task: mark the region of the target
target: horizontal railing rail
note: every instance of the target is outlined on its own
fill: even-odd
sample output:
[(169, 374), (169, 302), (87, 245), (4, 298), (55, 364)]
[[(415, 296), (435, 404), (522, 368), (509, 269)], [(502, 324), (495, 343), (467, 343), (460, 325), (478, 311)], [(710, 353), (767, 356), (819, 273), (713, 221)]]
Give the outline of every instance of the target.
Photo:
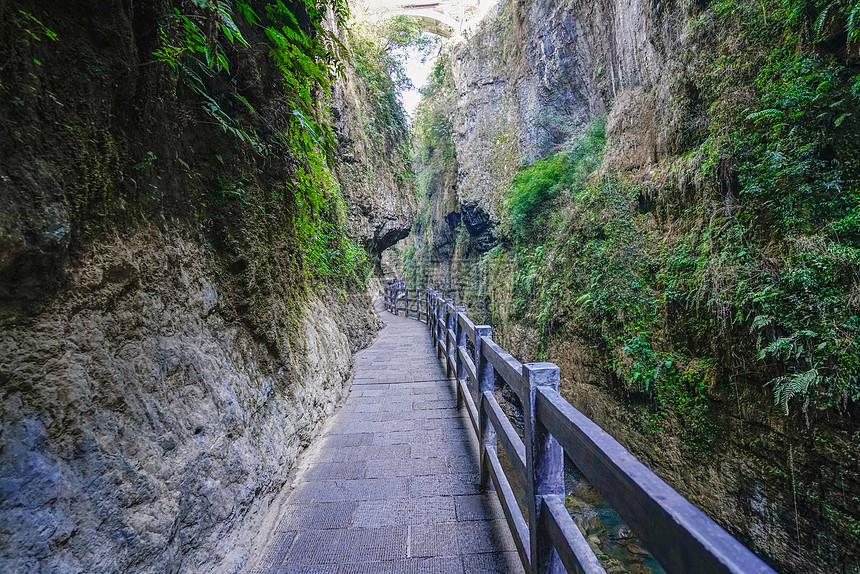
[[(537, 574), (556, 574), (564, 571), (588, 574), (605, 574), (604, 568), (565, 508), (564, 452), (611, 504), (669, 573), (738, 574), (776, 574), (769, 566), (656, 475), (600, 427), (577, 410), (559, 394), (560, 369), (552, 363), (520, 363), (493, 340), (491, 326), (474, 324), (466, 315), (465, 309), (431, 289), (414, 289), (415, 297), (410, 304), (409, 292), (403, 280), (387, 280), (385, 287), (385, 308), (395, 314), (404, 313), (427, 323), (438, 357), (444, 359), (447, 376), (455, 379), (458, 407), (465, 407), (480, 444), (479, 466), (482, 484), (491, 483), (497, 493), (525, 571)], [(524, 408), (524, 441), (520, 437), (494, 396), (497, 376), (515, 392)], [(509, 479), (503, 471), (497, 449), (500, 444), (511, 466), (512, 478), (525, 495), (526, 514), (522, 512)]]

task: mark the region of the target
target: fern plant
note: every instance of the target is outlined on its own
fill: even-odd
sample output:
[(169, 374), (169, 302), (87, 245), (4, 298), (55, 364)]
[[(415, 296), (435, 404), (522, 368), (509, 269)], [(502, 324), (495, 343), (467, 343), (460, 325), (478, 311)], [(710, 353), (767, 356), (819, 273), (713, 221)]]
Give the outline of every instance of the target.
[(789, 412), (789, 401), (796, 396), (808, 396), (810, 390), (821, 382), (821, 377), (817, 368), (811, 368), (807, 370), (778, 377), (771, 380), (769, 384), (773, 385), (774, 393), (774, 403), (782, 408), (787, 416)]
[[(216, 97), (209, 93), (205, 80), (214, 77), (223, 71), (229, 72), (230, 64), (221, 37), (230, 44), (237, 42), (246, 47), (250, 47), (234, 21), (231, 4), (224, 0), (194, 0), (194, 4), (205, 11), (203, 15), (184, 14), (176, 7), (173, 16), (180, 26), (179, 42), (171, 42), (163, 26), (159, 29), (162, 39), (161, 46), (153, 52), (155, 57), (168, 65), (177, 77), (181, 77), (185, 85), (200, 96), (202, 109), (225, 131), (250, 145), (261, 154), (265, 148), (260, 138), (252, 127), (242, 127), (240, 120), (229, 115), (223, 108)], [(244, 97), (234, 90), (229, 95), (244, 106), (253, 114), (255, 110)], [(200, 26), (214, 28), (217, 34), (207, 34)]]
[[(287, 186), (292, 190), (293, 222), (302, 261), (309, 276), (326, 281), (362, 282), (366, 278), (367, 256), (363, 249), (345, 234), (346, 215), (344, 204), (331, 171), (335, 139), (322, 104), (330, 94), (332, 79), (343, 70), (340, 55), (343, 48), (334, 33), (322, 25), (325, 11), (331, 8), (339, 26), (348, 15), (345, 1), (303, 0), (288, 6), (281, 0), (267, 3), (262, 18), (247, 0), (191, 0), (196, 11), (185, 13), (175, 8), (161, 28), (161, 45), (154, 53), (156, 59), (168, 65), (178, 79), (199, 96), (202, 109), (225, 131), (263, 155), (274, 153), (278, 148), (289, 155), (299, 164)], [(253, 106), (237, 89), (231, 77), (235, 72), (231, 57), (237, 49), (249, 49), (250, 45), (234, 17), (240, 14), (246, 25), (262, 31), (268, 43), (270, 56), (279, 70), (283, 88), (282, 97), (289, 112), (280, 118), (281, 124), (267, 122), (259, 130), (260, 118)], [(247, 112), (243, 118), (231, 110), (237, 108)], [(249, 204), (242, 192), (240, 199), (243, 204)], [(178, 32), (168, 33), (169, 23)], [(213, 85), (221, 86), (216, 92)]]

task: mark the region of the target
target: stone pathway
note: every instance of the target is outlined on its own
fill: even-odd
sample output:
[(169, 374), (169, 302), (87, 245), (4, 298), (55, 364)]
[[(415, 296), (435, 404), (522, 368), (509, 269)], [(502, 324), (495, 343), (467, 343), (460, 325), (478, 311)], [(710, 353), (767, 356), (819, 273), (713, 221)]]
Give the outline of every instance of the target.
[(319, 573), (332, 574), (378, 574), (519, 573), (523, 571), (496, 495), (482, 492), (477, 465), (477, 444), (464, 410), (457, 410), (453, 382), (446, 379), (424, 323), (380, 312), (386, 326), (373, 346), (357, 354), (353, 384), (347, 401), (327, 431), (304, 459), (275, 535), (251, 574)]

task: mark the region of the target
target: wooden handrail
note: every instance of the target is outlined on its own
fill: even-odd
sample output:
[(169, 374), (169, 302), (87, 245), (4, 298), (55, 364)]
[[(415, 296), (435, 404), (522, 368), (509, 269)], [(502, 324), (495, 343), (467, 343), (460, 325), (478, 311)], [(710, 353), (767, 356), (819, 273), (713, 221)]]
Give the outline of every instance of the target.
[(667, 571), (712, 573), (739, 572), (754, 574), (771, 573), (771, 569), (724, 530), (639, 461), (612, 437), (557, 394), (539, 389), (537, 399), (538, 418), (559, 439), (566, 451), (580, 453), (576, 460), (577, 466), (595, 487), (599, 489)]
[[(563, 451), (567, 454), (588, 479), (602, 493), (669, 573), (743, 574), (776, 574), (770, 567), (645, 466), (602, 429), (567, 402), (559, 393), (559, 368), (551, 363), (521, 363), (493, 341), (491, 327), (472, 323), (462, 307), (429, 288), (416, 290), (414, 318), (426, 321), (439, 358), (444, 357), (447, 374), (455, 376), (458, 406), (465, 406), (481, 444), (480, 463), (482, 484), (491, 481), (499, 497), (525, 571), (537, 574), (557, 574), (564, 571), (596, 574), (606, 572), (564, 508)], [(519, 396), (524, 408), (525, 441), (521, 440), (494, 397), (496, 375)], [(506, 475), (502, 472), (497, 453), (497, 439), (502, 445), (517, 477), (527, 494), (527, 518), (520, 510)], [(386, 280), (384, 299), (385, 308), (397, 315), (403, 298), (406, 317), (411, 310), (404, 280)]]
[(541, 515), (545, 522), (543, 526), (549, 535), (562, 563), (568, 572), (575, 572), (583, 574), (603, 574), (605, 571), (565, 507), (563, 500), (553, 499), (543, 499), (543, 509)]

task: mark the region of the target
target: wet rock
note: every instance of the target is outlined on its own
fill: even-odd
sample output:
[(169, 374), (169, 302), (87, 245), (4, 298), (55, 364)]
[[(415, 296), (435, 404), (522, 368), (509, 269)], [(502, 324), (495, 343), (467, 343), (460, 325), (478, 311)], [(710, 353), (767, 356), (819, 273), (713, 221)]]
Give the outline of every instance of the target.
[(584, 509), (573, 517), (574, 521), (581, 531), (586, 536), (604, 533), (605, 530), (599, 515), (596, 511), (589, 509)]
[(477, 236), (485, 232), (491, 225), (491, 220), (489, 215), (478, 205), (463, 203), (465, 204), (461, 204), (462, 218), (470, 234), (474, 236)]
[(601, 554), (605, 554), (601, 541), (599, 537), (595, 535), (590, 536), (586, 537), (586, 541), (591, 548), (594, 553), (599, 555)]
[(628, 574), (628, 569), (619, 561), (615, 559), (605, 559), (601, 561), (607, 574)]
[(634, 542), (630, 540), (626, 540), (620, 543), (627, 551), (634, 555), (641, 556), (650, 556), (650, 553)]
[(451, 229), (452, 230), (456, 229), (460, 224), (462, 217), (461, 213), (456, 212), (452, 212), (445, 216), (445, 220), (448, 224)]
[(630, 528), (626, 526), (621, 526), (616, 533), (616, 537), (620, 540), (630, 539), (634, 538), (634, 534)]

